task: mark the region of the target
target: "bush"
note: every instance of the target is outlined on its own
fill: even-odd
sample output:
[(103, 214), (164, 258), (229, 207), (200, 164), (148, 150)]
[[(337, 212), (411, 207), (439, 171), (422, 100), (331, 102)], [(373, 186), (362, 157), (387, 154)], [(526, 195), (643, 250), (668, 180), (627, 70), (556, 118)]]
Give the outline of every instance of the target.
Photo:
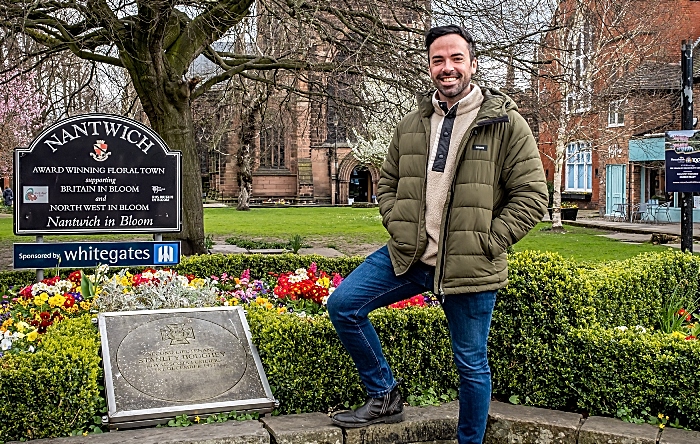
[[(634, 415), (663, 413), (691, 427), (700, 429), (700, 383), (695, 372), (700, 366), (700, 343), (655, 333), (634, 334), (634, 325), (652, 326), (661, 307), (676, 284), (685, 282), (691, 300), (699, 294), (697, 278), (700, 258), (676, 252), (643, 255), (631, 260), (594, 267), (569, 263), (556, 253), (523, 252), (510, 255), (510, 283), (499, 293), (493, 317), (489, 346), (494, 395), (507, 398), (517, 394), (526, 404), (614, 416), (619, 408), (630, 408)], [(64, 321), (45, 335), (44, 349), (33, 355), (7, 356), (0, 361), (0, 393), (9, 398), (0, 403), (0, 440), (61, 436), (90, 422), (92, 415), (99, 415), (97, 333), (87, 319)], [(279, 413), (323, 411), (362, 403), (365, 393), (353, 364), (326, 315), (306, 317), (248, 306), (247, 319), (273, 392), (280, 403)], [(406, 396), (420, 397), (429, 392), (446, 400), (459, 387), (451, 351), (449, 332), (440, 307), (374, 311), (370, 316), (385, 348), (386, 356), (397, 376), (407, 380), (402, 391)], [(226, 272), (234, 276), (249, 268), (253, 277), (262, 277), (268, 272), (286, 272), (316, 262), (319, 268), (345, 276), (364, 259), (289, 255), (210, 255), (185, 258), (177, 272), (206, 276)], [(627, 324), (627, 333), (609, 328)]]
[(239, 276), (245, 269), (250, 269), (250, 275), (256, 278), (261, 278), (271, 273), (280, 273), (308, 267), (310, 263), (315, 262), (319, 268), (330, 274), (338, 273), (345, 277), (364, 261), (364, 257), (350, 257), (330, 258), (318, 255), (299, 255), (291, 254), (268, 255), (258, 254), (242, 254), (230, 255), (218, 254), (191, 256), (183, 259), (176, 269), (180, 274), (193, 274), (200, 277), (207, 277), (213, 275), (220, 275), (225, 272), (234, 276)]
[(499, 292), (493, 316), (489, 345), (489, 354), (493, 377), (493, 393), (507, 398), (511, 395), (518, 395), (535, 405), (565, 408), (570, 404), (573, 394), (571, 390), (572, 376), (565, 363), (560, 362), (558, 349), (561, 345), (558, 340), (573, 326), (588, 326), (595, 323), (595, 312), (592, 306), (593, 291), (584, 270), (576, 265), (566, 261), (558, 254), (527, 251), (509, 256), (510, 268), (508, 286)]
[(625, 407), (631, 409), (631, 416), (646, 419), (643, 410), (653, 416), (662, 413), (695, 430), (700, 430), (700, 381), (697, 377), (697, 370), (700, 366), (700, 342), (689, 341), (661, 333), (641, 333), (633, 329), (625, 330), (595, 328), (571, 330), (567, 336), (567, 352), (564, 358), (570, 362), (570, 366), (575, 375), (578, 408), (593, 415), (615, 416), (618, 409)]
[[(330, 321), (327, 316), (301, 317), (294, 314), (283, 314), (251, 307), (246, 314), (253, 340), (257, 347), (271, 387), (275, 396), (280, 402), (279, 412), (284, 414), (320, 411), (343, 407), (343, 403), (350, 405), (361, 403), (367, 394), (360, 382), (352, 360), (343, 347)], [(444, 315), (440, 308), (411, 308), (402, 310), (379, 309), (370, 315), (381, 341), (385, 346), (386, 357), (397, 377), (404, 378), (408, 383), (401, 389), (404, 396), (412, 394), (417, 395), (431, 389), (437, 394), (447, 394), (450, 389), (457, 390), (458, 380), (451, 353), (449, 333)]]
[(700, 268), (700, 257), (675, 251), (669, 251), (662, 253), (647, 253), (625, 261), (609, 263), (590, 270), (588, 280), (593, 285), (596, 295), (593, 301), (598, 322), (602, 327), (633, 326), (639, 325), (658, 328), (658, 317), (663, 305), (673, 293), (677, 285), (683, 285), (687, 304), (699, 298), (698, 275)]
[(43, 438), (69, 435), (74, 430), (83, 428), (93, 422), (93, 416), (98, 415), (103, 399), (100, 394), (101, 373), (98, 335), (89, 315), (78, 318), (65, 320), (49, 328), (42, 340), (42, 345), (36, 353), (23, 353), (19, 355), (9, 355), (0, 360), (0, 393), (2, 397), (0, 404), (0, 441)]

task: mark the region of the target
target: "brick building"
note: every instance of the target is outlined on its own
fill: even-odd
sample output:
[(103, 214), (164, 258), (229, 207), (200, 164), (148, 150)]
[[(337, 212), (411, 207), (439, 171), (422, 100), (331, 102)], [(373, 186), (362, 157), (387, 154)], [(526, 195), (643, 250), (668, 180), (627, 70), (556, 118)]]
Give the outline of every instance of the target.
[(548, 180), (555, 182), (557, 151), (560, 161), (562, 201), (576, 201), (580, 207), (599, 209), (601, 214), (609, 214), (616, 203), (632, 205), (649, 201), (674, 199), (665, 192), (663, 150), (659, 152), (658, 135), (666, 131), (680, 129), (680, 73), (681, 41), (686, 40), (697, 42), (700, 37), (700, 0), (629, 0), (625, 1), (589, 0), (583, 2), (561, 1), (559, 21), (566, 31), (554, 31), (548, 36), (550, 47), (560, 49), (542, 52), (543, 60), (551, 62), (542, 69), (537, 88), (542, 109), (538, 141)]
[[(243, 112), (235, 112), (236, 116), (227, 123), (229, 129), (215, 150), (207, 149), (208, 159), (203, 162), (203, 178), (205, 187), (218, 197), (227, 200), (236, 200), (239, 192), (237, 177), (241, 170), (239, 149), (245, 145), (245, 127), (250, 128), (250, 154), (252, 161), (252, 191), (250, 198), (252, 203), (284, 201), (302, 204), (348, 204), (353, 202), (372, 202), (377, 193), (379, 171), (374, 165), (361, 163), (353, 156), (351, 144), (355, 128), (361, 128), (362, 112), (346, 103), (356, 104), (364, 98), (360, 75), (347, 73), (358, 69), (347, 69), (372, 48), (366, 42), (355, 49), (352, 39), (342, 40), (345, 33), (337, 31), (342, 27), (333, 17), (324, 17), (335, 25), (324, 31), (335, 33), (341, 37), (322, 37), (312, 34), (305, 35), (306, 47), (311, 48), (306, 59), (337, 63), (342, 67), (336, 72), (324, 74), (290, 72), (275, 75), (275, 84), (285, 86), (270, 91), (255, 114), (253, 123), (247, 126)], [(389, 10), (381, 11), (380, 16), (385, 23), (392, 24), (400, 23), (402, 28), (424, 28), (427, 15), (421, 13), (429, 8), (429, 2), (406, 2), (407, 8), (403, 10), (399, 1)], [(273, 13), (271, 18), (262, 15), (258, 27), (258, 43), (260, 48), (268, 47), (272, 55), (290, 43), (278, 31), (281, 27)], [(413, 47), (423, 42), (411, 33), (391, 31), (396, 33), (391, 39), (412, 39), (410, 43), (400, 47)], [(232, 101), (234, 107), (250, 108), (254, 100), (238, 97)], [(362, 2), (346, 7), (359, 8), (383, 7)]]

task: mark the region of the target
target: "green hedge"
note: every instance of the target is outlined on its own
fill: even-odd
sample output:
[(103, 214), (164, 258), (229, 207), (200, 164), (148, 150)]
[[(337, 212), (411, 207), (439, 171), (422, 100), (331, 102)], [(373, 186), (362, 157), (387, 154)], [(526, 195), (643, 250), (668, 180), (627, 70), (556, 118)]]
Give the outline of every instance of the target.
[(494, 393), (508, 397), (513, 394), (526, 396), (536, 405), (548, 404), (553, 408), (565, 408), (569, 403), (570, 396), (571, 376), (556, 358), (557, 339), (567, 332), (572, 326), (585, 327), (595, 323), (595, 311), (592, 307), (593, 289), (583, 269), (555, 254), (528, 251), (510, 256), (508, 286), (499, 292), (493, 316), (489, 345), (490, 363), (492, 369)]
[(216, 254), (185, 257), (176, 268), (179, 274), (193, 274), (200, 277), (207, 277), (213, 275), (220, 275), (225, 272), (230, 275), (237, 276), (246, 269), (250, 269), (251, 278), (261, 278), (272, 272), (277, 273), (285, 272), (308, 267), (312, 262), (316, 263), (319, 269), (330, 273), (338, 273), (345, 277), (364, 261), (364, 257), (350, 257), (330, 258), (318, 255), (299, 255), (290, 253), (275, 255), (251, 254), (236, 254), (232, 255)]
[(43, 438), (69, 435), (74, 430), (82, 428), (93, 422), (93, 416), (98, 415), (102, 399), (99, 386), (103, 381), (99, 355), (99, 342), (97, 328), (92, 324), (90, 315), (65, 320), (49, 328), (42, 340), (42, 347), (34, 354), (7, 355), (0, 362), (0, 441)]
[[(265, 369), (267, 377), (276, 397), (280, 402), (280, 414), (324, 411), (348, 401), (350, 405), (362, 402), (366, 395), (351, 359), (343, 347), (330, 321), (327, 316), (309, 317), (300, 317), (294, 314), (279, 315), (272, 311), (251, 309), (247, 315), (252, 335)], [(412, 308), (403, 310), (377, 310), (370, 315), (381, 341), (385, 346), (385, 355), (397, 377), (405, 379), (407, 383), (403, 391), (405, 395), (412, 394), (418, 396), (431, 389), (436, 393), (446, 393), (457, 388), (457, 376), (450, 348), (449, 334), (443, 311), (438, 308)]]
[(595, 297), (593, 302), (596, 310), (596, 320), (601, 325), (607, 327), (644, 325), (645, 326), (656, 326), (663, 302), (671, 295), (678, 285), (683, 285), (679, 289), (686, 293), (685, 301), (697, 300), (700, 296), (698, 289), (698, 270), (700, 270), (700, 257), (671, 250), (664, 253), (647, 253), (628, 260), (606, 264), (592, 269), (588, 273), (588, 280), (594, 287)]
[(615, 329), (574, 329), (567, 334), (568, 353), (561, 358), (568, 360), (575, 375), (577, 408), (593, 415), (614, 416), (619, 408), (626, 407), (632, 410), (632, 416), (645, 417), (641, 411), (645, 410), (652, 416), (662, 413), (672, 420), (679, 419), (680, 423), (695, 430), (700, 430), (700, 379), (697, 375), (697, 370), (700, 366), (700, 343), (677, 338), (661, 333), (639, 333), (632, 329), (623, 332)]

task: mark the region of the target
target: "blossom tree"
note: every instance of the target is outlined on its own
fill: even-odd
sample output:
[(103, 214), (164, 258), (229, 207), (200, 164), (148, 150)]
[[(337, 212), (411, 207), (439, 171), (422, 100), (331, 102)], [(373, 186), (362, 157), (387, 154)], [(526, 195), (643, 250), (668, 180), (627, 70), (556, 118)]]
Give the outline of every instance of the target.
[(27, 146), (31, 139), (41, 120), (43, 111), (45, 107), (42, 94), (38, 92), (35, 76), (32, 72), (23, 73), (14, 69), (1, 74), (5, 84), (0, 95), (0, 177), (11, 177), (13, 168), (13, 154), (14, 148)]

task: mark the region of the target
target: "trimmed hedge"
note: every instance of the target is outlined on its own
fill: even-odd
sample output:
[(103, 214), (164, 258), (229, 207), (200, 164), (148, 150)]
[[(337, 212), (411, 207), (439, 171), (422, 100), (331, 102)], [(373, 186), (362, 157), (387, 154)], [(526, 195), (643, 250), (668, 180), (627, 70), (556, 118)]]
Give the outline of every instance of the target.
[(662, 413), (672, 420), (679, 419), (680, 423), (695, 430), (700, 430), (700, 380), (697, 376), (697, 370), (700, 366), (700, 343), (677, 338), (661, 333), (639, 333), (631, 329), (623, 332), (615, 329), (572, 329), (566, 337), (569, 352), (561, 357), (566, 359), (575, 374), (577, 408), (593, 415), (615, 416), (618, 408), (625, 407), (632, 409), (631, 417), (645, 417), (641, 411), (645, 410), (652, 416)]
[(275, 255), (251, 254), (234, 254), (230, 255), (218, 254), (191, 256), (183, 259), (176, 269), (180, 274), (193, 274), (200, 277), (207, 277), (213, 275), (220, 275), (225, 272), (234, 276), (239, 276), (244, 270), (249, 269), (251, 276), (259, 279), (270, 273), (280, 273), (308, 267), (312, 261), (316, 263), (319, 269), (330, 273), (338, 273), (345, 277), (364, 261), (364, 257), (350, 257), (330, 258), (318, 255), (299, 255), (290, 253)]
[(684, 300), (689, 303), (700, 298), (699, 283), (700, 257), (682, 253), (676, 250), (663, 253), (648, 253), (623, 261), (609, 263), (588, 271), (588, 280), (593, 285), (596, 296), (593, 302), (596, 310), (596, 320), (601, 326), (608, 327), (641, 325), (646, 326), (655, 326), (658, 322), (657, 317), (665, 300), (681, 285), (678, 290), (685, 294)]
[(36, 353), (5, 356), (0, 362), (0, 441), (43, 438), (69, 435), (72, 430), (81, 429), (94, 422), (92, 417), (98, 414), (102, 399), (99, 386), (102, 380), (101, 360), (98, 354), (100, 345), (97, 330), (88, 314), (79, 318), (65, 320), (49, 328), (42, 338), (42, 346)]
[(571, 377), (566, 364), (558, 361), (556, 350), (559, 346), (557, 340), (573, 326), (584, 327), (595, 323), (595, 311), (591, 304), (594, 297), (592, 285), (587, 278), (585, 270), (565, 260), (558, 254), (527, 251), (509, 256), (509, 286), (499, 291), (493, 317), (489, 343), (490, 364), (492, 369), (494, 393), (505, 395), (517, 394), (527, 396), (536, 405), (548, 405), (554, 408), (565, 408), (569, 402), (570, 395)]
[[(367, 397), (352, 361), (340, 342), (328, 316), (308, 317), (299, 317), (293, 314), (282, 314), (260, 309), (249, 309), (247, 315), (253, 339), (258, 350), (274, 395), (280, 402), (280, 414), (322, 411), (341, 406), (347, 401), (351, 405), (361, 403)], [(436, 393), (447, 393), (457, 389), (458, 381), (450, 347), (449, 332), (444, 314), (440, 308), (410, 308), (403, 310), (378, 310), (369, 315), (384, 347), (385, 355), (396, 376), (405, 379), (407, 383), (403, 390), (404, 394), (418, 395), (431, 389)]]

